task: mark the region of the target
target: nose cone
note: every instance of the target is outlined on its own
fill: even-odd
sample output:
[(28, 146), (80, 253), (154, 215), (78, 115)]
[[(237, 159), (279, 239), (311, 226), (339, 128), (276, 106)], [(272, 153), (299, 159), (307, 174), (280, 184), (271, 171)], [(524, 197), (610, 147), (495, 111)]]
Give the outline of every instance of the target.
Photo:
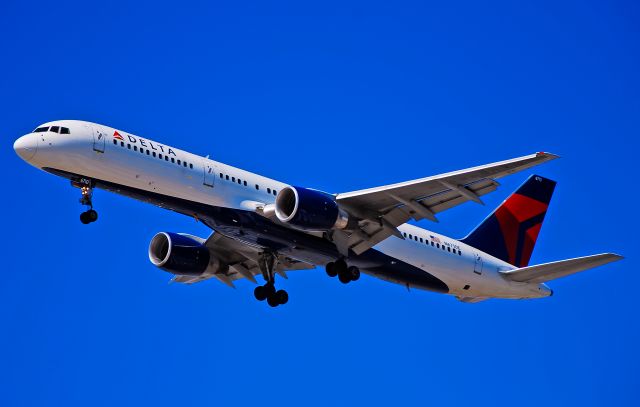
[(14, 142), (14, 149), (18, 156), (27, 162), (35, 156), (37, 148), (37, 138), (34, 134), (29, 134), (21, 137)]

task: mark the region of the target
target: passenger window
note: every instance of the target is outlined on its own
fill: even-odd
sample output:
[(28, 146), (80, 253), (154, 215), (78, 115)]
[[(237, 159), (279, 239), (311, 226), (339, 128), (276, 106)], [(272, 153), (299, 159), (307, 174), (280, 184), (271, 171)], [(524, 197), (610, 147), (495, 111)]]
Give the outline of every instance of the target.
[(229, 180), (229, 178), (230, 180), (229, 175), (227, 175), (225, 176), (226, 180)]
[(130, 149), (131, 149), (131, 144), (127, 144), (127, 148)]
[(457, 252), (459, 256), (461, 256), (461, 252), (459, 249)]
[(117, 145), (117, 140), (114, 139), (113, 142), (114, 145)]
[(413, 237), (410, 233), (409, 235), (409, 239), (413, 239)]
[(124, 142), (121, 141), (120, 143), (122, 148), (123, 146), (124, 148)]
[(174, 157), (171, 157), (171, 162), (174, 163), (175, 163), (175, 161)]
[(51, 132), (59, 133), (59, 126), (52, 126), (50, 129)]
[(235, 182), (235, 177), (232, 177), (232, 182), (236, 183)]
[(436, 247), (439, 249), (440, 248), (440, 244), (438, 243), (436, 243)]
[(36, 129), (35, 128), (34, 133), (44, 132), (47, 132), (49, 128), (50, 127), (41, 127)]
[(70, 134), (69, 128), (63, 127), (61, 127), (60, 135), (61, 134)]
[(190, 169), (193, 169), (193, 165), (191, 162), (189, 165)]
[(152, 152), (152, 156), (155, 157), (156, 157), (156, 152)]
[(451, 252), (451, 248), (449, 247), (447, 247), (448, 252)]
[(187, 165), (187, 162), (183, 162), (183, 165), (186, 169)]
[(223, 174), (221, 172), (219, 175), (221, 179), (223, 178)]
[(271, 193), (271, 189), (269, 188), (267, 188), (267, 192), (270, 194)]
[(277, 191), (275, 190), (273, 190), (273, 194), (274, 196), (277, 195)]
[(256, 191), (257, 190), (259, 190), (259, 186), (257, 183), (255, 186)]
[(244, 186), (247, 186), (247, 181), (243, 181)]
[(169, 162), (167, 161), (169, 161), (169, 157), (165, 155), (164, 157), (165, 161)]
[(162, 154), (158, 154), (158, 158), (161, 159), (163, 158)]
[(181, 165), (181, 160), (177, 160), (177, 164), (180, 165)]
[(150, 150), (147, 149), (146, 152), (147, 155), (150, 155)]
[(405, 233), (407, 232), (403, 233), (403, 235), (406, 239), (407, 236), (407, 233)]
[(423, 238), (419, 238), (420, 243), (423, 243)]
[(138, 152), (137, 151), (137, 147), (138, 146), (134, 145), (134, 151)]

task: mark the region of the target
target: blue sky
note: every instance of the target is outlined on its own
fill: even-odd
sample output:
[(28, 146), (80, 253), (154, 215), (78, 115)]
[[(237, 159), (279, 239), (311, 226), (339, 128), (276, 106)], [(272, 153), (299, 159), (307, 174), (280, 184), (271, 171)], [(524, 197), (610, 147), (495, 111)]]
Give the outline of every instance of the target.
[[(260, 403), (286, 405), (420, 404), (487, 405), (636, 405), (638, 398), (638, 274), (637, 159), (640, 107), (639, 6), (626, 1), (418, 2), (324, 2), (315, 4), (248, 2), (115, 3), (71, 2), (42, 3), (8, 0), (0, 4), (2, 162), (5, 166), (2, 245), (5, 258), (0, 289), (0, 405), (220, 405)], [(627, 260), (550, 283), (556, 296), (536, 301), (491, 301), (470, 305), (433, 293), (412, 291), (365, 276), (345, 287), (318, 270), (293, 273), (279, 284), (291, 293), (288, 306), (271, 309), (253, 299), (251, 283), (242, 282), (235, 291), (213, 281), (193, 286), (167, 285), (170, 276), (150, 265), (146, 252), (149, 239), (160, 230), (208, 235), (208, 230), (191, 219), (102, 191), (94, 196), (101, 220), (87, 227), (79, 223), (78, 192), (63, 181), (20, 162), (11, 147), (14, 139), (46, 121), (69, 118), (103, 123), (287, 182), (337, 192), (401, 181), (545, 150), (563, 157), (535, 170), (559, 183), (531, 263), (537, 263), (608, 251), (622, 253)], [(528, 176), (520, 174), (502, 180), (502, 188), (486, 198), (487, 206), (468, 204), (440, 215), (441, 223), (419, 225), (461, 238)]]

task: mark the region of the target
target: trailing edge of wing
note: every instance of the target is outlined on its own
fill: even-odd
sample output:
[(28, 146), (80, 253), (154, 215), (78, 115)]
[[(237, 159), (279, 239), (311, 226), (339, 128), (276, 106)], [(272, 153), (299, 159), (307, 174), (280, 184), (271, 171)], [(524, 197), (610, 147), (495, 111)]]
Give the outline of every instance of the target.
[(623, 257), (619, 255), (611, 253), (606, 253), (559, 261), (501, 272), (503, 276), (512, 281), (523, 282), (540, 283), (555, 279), (603, 265), (623, 259)]
[(397, 227), (413, 218), (415, 220), (428, 219), (437, 223), (436, 214), (454, 207), (468, 201), (482, 203), (480, 197), (495, 190), (499, 184), (495, 179), (507, 176), (557, 158), (554, 154), (541, 152), (525, 156), (410, 181), (356, 191), (341, 193), (336, 196), (337, 202), (348, 212), (361, 220), (356, 231), (340, 241), (341, 252), (352, 250), (358, 255), (394, 234), (398, 236)]

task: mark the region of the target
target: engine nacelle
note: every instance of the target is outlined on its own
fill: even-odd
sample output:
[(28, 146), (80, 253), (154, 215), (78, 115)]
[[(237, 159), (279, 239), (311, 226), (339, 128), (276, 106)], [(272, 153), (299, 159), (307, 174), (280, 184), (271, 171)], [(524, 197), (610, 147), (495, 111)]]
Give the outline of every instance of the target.
[(347, 213), (339, 207), (335, 199), (332, 195), (320, 191), (298, 187), (285, 187), (277, 194), (275, 205), (275, 212), (276, 216), (281, 222), (289, 224), (299, 229), (310, 231), (327, 231), (333, 229), (343, 229), (347, 227), (349, 221), (349, 217)]
[(198, 241), (190, 237), (176, 233), (164, 232), (160, 232), (153, 237), (149, 246), (149, 260), (156, 266), (173, 274), (182, 275), (199, 276), (203, 274), (209, 266), (210, 258), (210, 253), (208, 249)]

